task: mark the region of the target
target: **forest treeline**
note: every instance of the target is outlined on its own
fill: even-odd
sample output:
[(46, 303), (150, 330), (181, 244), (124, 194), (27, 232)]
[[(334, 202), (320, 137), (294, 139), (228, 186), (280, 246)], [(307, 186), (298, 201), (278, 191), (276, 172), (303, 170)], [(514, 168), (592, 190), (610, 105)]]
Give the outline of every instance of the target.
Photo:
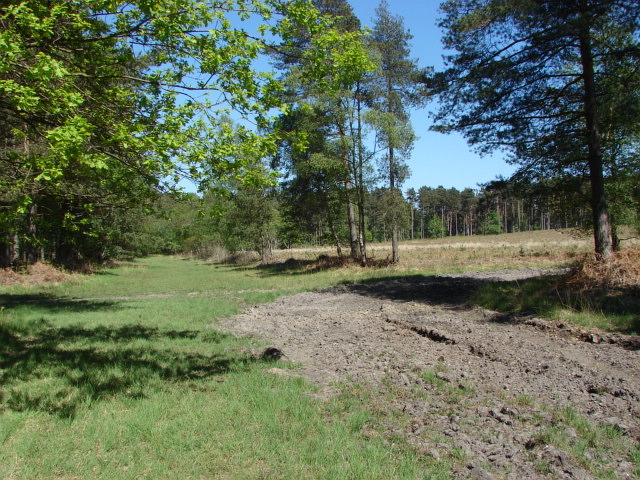
[[(366, 265), (369, 241), (391, 241), (390, 261), (399, 262), (399, 242), (403, 239), (572, 227), (592, 228), (596, 258), (607, 261), (618, 244), (618, 227), (638, 223), (640, 196), (640, 3), (630, 0), (586, 0), (567, 2), (514, 0), (506, 10), (501, 0), (446, 0), (441, 2), (442, 42), (450, 53), (439, 72), (411, 57), (411, 34), (385, 0), (378, 5), (370, 28), (363, 27), (347, 0), (133, 0), (125, 2), (100, 0), (8, 0), (0, 10), (0, 267), (15, 267), (44, 260), (72, 268), (121, 256), (223, 248), (228, 251), (257, 250), (265, 262), (273, 248), (315, 244), (334, 245), (338, 253)], [(463, 133), (471, 147), (483, 153), (502, 151), (518, 169), (511, 179), (499, 179), (477, 189), (422, 188), (403, 192), (415, 135), (409, 112), (437, 100), (431, 130)], [(198, 186), (195, 194), (181, 192), (184, 179)]]
[[(133, 256), (144, 256), (150, 254), (185, 254), (203, 258), (225, 258), (246, 251), (257, 252), (267, 262), (271, 249), (311, 246), (333, 246), (346, 255), (349, 238), (346, 219), (342, 219), (336, 230), (322, 213), (292, 203), (287, 190), (273, 190), (269, 196), (257, 195), (253, 197), (245, 191), (223, 196), (213, 192), (201, 198), (193, 193), (178, 200), (168, 196), (159, 203), (159, 215), (138, 217), (138, 234), (130, 237), (126, 253)], [(504, 180), (497, 180), (475, 189), (435, 188), (425, 186), (418, 189), (408, 189), (404, 194), (400, 217), (397, 221), (400, 240), (406, 240), (507, 233), (551, 229), (571, 229), (586, 230), (590, 225), (590, 215), (584, 198), (587, 190), (567, 193), (551, 184), (520, 186)], [(369, 242), (389, 242), (392, 234), (393, 220), (389, 218), (387, 204), (387, 188), (376, 188), (366, 192), (365, 202), (367, 237)], [(634, 224), (635, 214), (629, 210), (625, 224)]]

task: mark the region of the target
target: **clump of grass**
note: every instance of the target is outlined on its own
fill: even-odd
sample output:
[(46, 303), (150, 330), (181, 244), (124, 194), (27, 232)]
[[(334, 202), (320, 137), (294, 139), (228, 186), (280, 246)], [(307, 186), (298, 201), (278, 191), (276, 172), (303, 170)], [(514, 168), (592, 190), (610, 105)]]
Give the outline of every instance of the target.
[(635, 478), (640, 475), (640, 465), (637, 460), (640, 447), (634, 440), (626, 436), (615, 426), (593, 424), (569, 407), (554, 410), (551, 424), (531, 439), (528, 443), (531, 449), (539, 445), (552, 445), (569, 454), (578, 465), (600, 478), (612, 478), (610, 467), (613, 455), (617, 458), (626, 458), (637, 466), (632, 473)]
[(464, 384), (459, 383), (455, 384), (451, 383), (441, 374), (447, 371), (438, 365), (434, 370), (426, 370), (419, 372), (419, 376), (426, 384), (431, 386), (438, 392), (446, 397), (448, 404), (453, 405), (459, 404), (464, 400), (469, 398), (474, 393), (474, 389)]

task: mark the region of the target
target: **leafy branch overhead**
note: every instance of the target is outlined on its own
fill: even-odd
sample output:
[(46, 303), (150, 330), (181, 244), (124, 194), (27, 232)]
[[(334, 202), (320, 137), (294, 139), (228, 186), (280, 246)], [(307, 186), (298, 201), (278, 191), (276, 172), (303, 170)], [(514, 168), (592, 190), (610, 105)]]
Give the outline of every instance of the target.
[[(0, 212), (0, 234), (11, 236), (17, 234), (34, 247), (46, 240), (34, 230), (46, 207), (50, 219), (75, 219), (88, 226), (98, 205), (107, 210), (145, 203), (158, 191), (173, 188), (182, 177), (249, 179), (251, 183), (268, 181), (255, 160), (275, 151), (276, 134), (264, 130), (273, 111), (284, 108), (281, 81), (257, 65), (265, 50), (281, 48), (301, 25), (315, 33), (322, 31), (326, 23), (308, 0), (247, 0), (140, 0), (125, 2), (102, 0), (65, 1), (17, 0), (6, 2), (0, 11), (0, 106), (5, 120), (0, 128), (4, 148), (0, 152), (2, 208)], [(238, 139), (242, 140), (242, 156), (234, 151)], [(232, 113), (237, 122), (229, 122), (226, 117)], [(26, 233), (21, 224), (31, 224)]]

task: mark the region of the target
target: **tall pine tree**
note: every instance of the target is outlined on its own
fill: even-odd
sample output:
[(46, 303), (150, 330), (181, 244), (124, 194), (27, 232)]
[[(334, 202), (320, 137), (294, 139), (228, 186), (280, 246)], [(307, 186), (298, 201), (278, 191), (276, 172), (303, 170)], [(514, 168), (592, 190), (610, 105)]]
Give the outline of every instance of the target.
[[(640, 64), (640, 4), (634, 0), (536, 0), (448, 0), (442, 6), (445, 47), (457, 52), (448, 57), (448, 68), (439, 78), (441, 108), (436, 118), (440, 131), (460, 131), (481, 151), (504, 149), (512, 154), (511, 161), (521, 165), (520, 175), (527, 177), (588, 177), (596, 256), (607, 261), (612, 253), (611, 225), (605, 187), (611, 171), (622, 159), (611, 155), (611, 142), (630, 141), (627, 127), (639, 121)], [(617, 117), (609, 114), (621, 108), (625, 112)], [(603, 130), (604, 125), (617, 135), (608, 136)]]
[[(406, 156), (410, 153), (416, 138), (410, 122), (409, 107), (418, 105), (424, 98), (418, 95), (420, 72), (416, 64), (410, 57), (410, 41), (412, 36), (405, 28), (403, 18), (390, 14), (387, 1), (382, 1), (376, 9), (375, 23), (370, 39), (372, 47), (379, 57), (379, 68), (366, 86), (371, 110), (366, 117), (376, 132), (377, 140), (384, 149), (383, 168), (384, 176), (388, 183), (389, 208), (394, 210), (388, 213), (395, 220), (404, 214), (404, 204), (400, 187), (408, 175), (408, 168), (405, 162)], [(399, 260), (398, 222), (394, 220), (392, 224), (392, 262), (396, 264)]]

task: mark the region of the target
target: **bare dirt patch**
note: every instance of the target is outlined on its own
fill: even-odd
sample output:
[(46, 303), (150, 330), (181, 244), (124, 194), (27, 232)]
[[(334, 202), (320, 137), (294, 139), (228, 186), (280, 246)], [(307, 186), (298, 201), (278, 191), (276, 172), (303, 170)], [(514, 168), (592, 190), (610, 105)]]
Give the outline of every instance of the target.
[[(410, 419), (406, 425), (389, 424), (390, 431), (406, 436), (419, 452), (436, 458), (448, 455), (453, 447), (462, 453), (454, 478), (573, 479), (599, 478), (598, 471), (607, 470), (616, 478), (634, 478), (638, 468), (627, 455), (586, 445), (579, 456), (546, 443), (545, 431), (559, 426), (558, 414), (568, 408), (594, 425), (605, 426), (633, 443), (640, 439), (640, 351), (625, 349), (622, 342), (604, 342), (584, 331), (530, 317), (506, 316), (465, 304), (470, 294), (486, 281), (514, 281), (546, 272), (529, 269), (426, 277), (416, 276), (362, 285), (336, 287), (323, 291), (293, 295), (250, 309), (215, 326), (243, 335), (256, 335), (280, 349), (288, 359), (301, 364), (299, 372), (321, 387), (324, 396), (334, 394), (336, 383), (366, 383), (381, 395), (379, 408), (404, 412)], [(581, 441), (574, 428), (562, 427), (569, 446)]]

